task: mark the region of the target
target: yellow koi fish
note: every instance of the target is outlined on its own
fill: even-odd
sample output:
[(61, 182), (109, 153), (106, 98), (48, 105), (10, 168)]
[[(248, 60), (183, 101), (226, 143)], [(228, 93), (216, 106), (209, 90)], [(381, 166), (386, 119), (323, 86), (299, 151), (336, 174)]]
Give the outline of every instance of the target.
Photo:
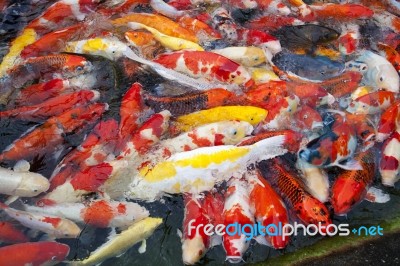
[(212, 189), (216, 184), (229, 179), (233, 176), (240, 176), (247, 171), (247, 165), (263, 160), (269, 159), (283, 154), (288, 151), (282, 147), (285, 140), (285, 136), (279, 135), (273, 137), (264, 139), (251, 145), (243, 146), (226, 145), (200, 148), (190, 151), (173, 154), (171, 157), (152, 166), (146, 166), (139, 170), (125, 195), (132, 199), (139, 199), (153, 201), (161, 197), (166, 193), (174, 194), (179, 193), (191, 193), (195, 194)]
[(221, 106), (205, 110), (204, 110), (181, 116), (177, 118), (178, 126), (182, 131), (187, 131), (196, 126), (216, 122), (228, 120), (232, 120), (245, 121), (253, 125), (257, 124), (264, 120), (268, 113), (268, 111), (264, 109), (252, 106)]

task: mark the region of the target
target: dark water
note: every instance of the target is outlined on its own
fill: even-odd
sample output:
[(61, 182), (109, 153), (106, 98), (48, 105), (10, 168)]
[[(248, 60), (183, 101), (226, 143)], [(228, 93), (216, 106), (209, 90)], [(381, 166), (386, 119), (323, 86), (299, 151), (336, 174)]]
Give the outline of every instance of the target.
[[(140, 203), (147, 207), (153, 217), (162, 217), (164, 222), (147, 241), (147, 251), (143, 254), (138, 253), (139, 243), (120, 257), (107, 260), (101, 265), (182, 265), (180, 240), (177, 233), (178, 229), (181, 229), (183, 216), (183, 202), (180, 196), (164, 198), (164, 203)], [(102, 98), (110, 104), (110, 110), (105, 114), (104, 119), (111, 117), (118, 118), (118, 112), (121, 96), (132, 82), (139, 81), (149, 90), (154, 90), (162, 80), (145, 70), (139, 69), (134, 75), (127, 77), (121, 67), (122, 62), (115, 63), (100, 57), (88, 57), (98, 70), (93, 73), (98, 81), (95, 88), (102, 92)], [(369, 263), (379, 264), (388, 263), (399, 263), (398, 253), (400, 246), (398, 240), (399, 234), (386, 235), (384, 227), (384, 237), (361, 247), (355, 252), (351, 250), (335, 254), (321, 260), (304, 262), (300, 265), (315, 265), (323, 263), (329, 265), (358, 265)], [(400, 185), (392, 189), (385, 189), (391, 196), (390, 202), (383, 204), (375, 204), (367, 202), (363, 202), (357, 206), (345, 217), (334, 217), (334, 224), (349, 223), (351, 228), (356, 228), (362, 225), (377, 225), (389, 222), (400, 215)], [(13, 1), (0, 15), (0, 59), (7, 51), (8, 44), (28, 22), (34, 18), (53, 1), (33, 4), (29, 1)], [(244, 256), (244, 264), (268, 261), (269, 258), (279, 257), (289, 253), (298, 252), (304, 247), (312, 245), (321, 240), (321, 236), (310, 237), (298, 236), (293, 238), (285, 250), (280, 251), (252, 242), (250, 247)], [(110, 229), (97, 229), (87, 226), (83, 229), (80, 239), (59, 241), (69, 244), (71, 248), (69, 259), (76, 259), (85, 257), (105, 241)], [(25, 122), (7, 120), (0, 120), (0, 149), (2, 150), (24, 132), (36, 124)], [(211, 249), (199, 263), (205, 265), (215, 265), (228, 264), (225, 260), (225, 253), (221, 245)], [(44, 175), (49, 176), (59, 159), (51, 158), (34, 158), (31, 170), (39, 172)], [(83, 133), (77, 136), (66, 138), (63, 154), (80, 143), (84, 136)], [(379, 187), (379, 182), (377, 177), (376, 183)]]

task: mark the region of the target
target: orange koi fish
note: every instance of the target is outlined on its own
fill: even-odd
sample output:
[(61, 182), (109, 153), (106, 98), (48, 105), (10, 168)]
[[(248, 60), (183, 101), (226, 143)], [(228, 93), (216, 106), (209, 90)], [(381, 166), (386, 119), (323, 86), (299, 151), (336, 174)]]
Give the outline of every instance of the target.
[(29, 238), (26, 236), (11, 223), (9, 222), (0, 222), (0, 240), (1, 242), (10, 243), (21, 243), (28, 242)]

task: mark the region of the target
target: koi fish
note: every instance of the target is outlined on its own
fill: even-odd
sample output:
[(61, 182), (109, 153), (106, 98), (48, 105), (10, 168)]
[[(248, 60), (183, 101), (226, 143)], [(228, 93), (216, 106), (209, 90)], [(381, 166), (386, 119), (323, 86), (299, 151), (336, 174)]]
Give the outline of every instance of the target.
[(71, 261), (70, 263), (73, 265), (93, 265), (98, 264), (107, 259), (113, 257), (119, 256), (123, 254), (130, 248), (135, 244), (141, 241), (144, 241), (152, 235), (156, 229), (162, 222), (162, 218), (156, 218), (148, 217), (133, 224), (128, 228), (120, 233), (110, 238), (107, 242), (102, 245), (97, 249), (91, 253), (89, 257), (81, 261)]
[(282, 52), (280, 52), (273, 57), (272, 61), (276, 66), (280, 70), (285, 72), (289, 76), (294, 76), (295, 78), (304, 79), (316, 82), (321, 81), (338, 76), (344, 72), (345, 68), (344, 64), (340, 63), (339, 61), (335, 61), (331, 60), (327, 57), (323, 56), (317, 56), (311, 57), (307, 55), (300, 55)]
[(376, 114), (381, 112), (386, 109), (392, 104), (394, 103), (395, 99), (395, 93), (390, 91), (375, 91), (377, 92), (372, 92), (358, 98), (352, 101), (349, 106), (346, 110), (350, 113), (361, 114)]
[(235, 94), (227, 90), (220, 88), (216, 88), (201, 92), (192, 92), (181, 95), (165, 97), (154, 96), (148, 93), (143, 93), (144, 103), (152, 108), (154, 111), (159, 112), (163, 110), (169, 110), (173, 116), (180, 116), (206, 109), (214, 108), (220, 106), (227, 105), (231, 103), (235, 102)]
[[(247, 182), (245, 180), (233, 177), (228, 182), (228, 188), (225, 194), (225, 202), (223, 214), (224, 224), (226, 229), (228, 225), (236, 223), (242, 226), (246, 224), (254, 224), (254, 215), (251, 211), (249, 194)], [(227, 233), (223, 237), (223, 246), (226, 252), (226, 259), (231, 263), (237, 263), (241, 261), (243, 255), (248, 248), (251, 240), (247, 237), (245, 233), (231, 235)], [(246, 234), (250, 233), (247, 229)]]
[(81, 203), (67, 203), (50, 205), (46, 205), (42, 207), (24, 205), (24, 209), (29, 212), (39, 213), (56, 216), (74, 221), (80, 223), (82, 223), (101, 228), (114, 227), (125, 228), (136, 222), (149, 216), (149, 212), (143, 207), (136, 203), (130, 202), (122, 202), (102, 200), (94, 200), (85, 205)]
[(276, 136), (270, 138), (264, 139), (252, 145), (238, 147), (231, 145), (226, 145), (200, 148), (190, 151), (174, 154), (167, 159), (158, 163), (152, 167), (145, 167), (141, 168), (133, 180), (125, 194), (128, 198), (153, 201), (167, 193), (173, 194), (180, 193), (191, 193), (195, 194), (209, 190), (214, 187), (214, 185), (230, 178), (234, 175), (239, 175), (245, 171), (246, 165), (265, 159), (272, 158), (287, 151), (282, 147), (285, 137), (283, 136)]
[(51, 151), (54, 151), (57, 147), (63, 143), (64, 139), (63, 134), (71, 133), (82, 129), (97, 121), (102, 114), (108, 107), (106, 104), (97, 103), (86, 107), (78, 107), (70, 110), (58, 116), (50, 118), (42, 125), (28, 132), (20, 138), (15, 141), (4, 150), (0, 155), (0, 161), (16, 161), (24, 159), (30, 159), (37, 155), (43, 155)]
[(357, 155), (355, 159), (361, 164), (363, 170), (346, 170), (339, 175), (332, 186), (332, 190), (331, 203), (334, 209), (335, 214), (340, 215), (346, 214), (353, 206), (363, 200), (367, 192), (368, 188), (371, 184), (374, 178), (375, 168), (374, 156), (374, 152), (370, 148), (368, 151), (362, 152)]
[(319, 85), (325, 89), (325, 90), (336, 98), (340, 98), (344, 96), (353, 92), (358, 86), (363, 77), (364, 76), (360, 73), (355, 71), (345, 71), (345, 72), (337, 77), (334, 77), (317, 84)]
[(70, 109), (77, 107), (86, 105), (96, 101), (100, 98), (100, 94), (98, 91), (90, 90), (80, 90), (82, 91), (75, 92), (68, 94), (63, 95), (56, 98), (50, 99), (39, 104), (31, 106), (25, 106), (9, 110), (1, 111), (0, 114), (0, 119), (9, 118), (15, 118), (20, 120), (35, 121), (42, 121), (54, 116), (60, 115)]
[(396, 101), (381, 114), (379, 122), (376, 137), (377, 142), (381, 142), (388, 138), (396, 129), (396, 120), (397, 118), (400, 114), (400, 108), (399, 110), (400, 105), (400, 101)]
[(26, 236), (11, 223), (9, 222), (0, 222), (0, 241), (6, 243), (21, 243), (28, 242), (30, 239)]
[(381, 175), (381, 179), (382, 183), (386, 186), (393, 186), (399, 179), (400, 165), (399, 167), (400, 155), (400, 133), (398, 128), (384, 143), (382, 149), (382, 155), (379, 166), (379, 171)]
[(337, 119), (329, 131), (319, 137), (314, 139), (307, 144), (305, 148), (301, 149), (298, 154), (299, 158), (303, 159), (304, 161), (319, 167), (324, 167), (337, 166), (347, 170), (360, 169), (361, 166), (355, 161), (351, 159), (356, 149), (357, 143), (355, 132), (353, 128), (344, 120), (340, 121)]
[(255, 46), (251, 46), (249, 47), (229, 47), (221, 49), (213, 50), (211, 52), (218, 54), (230, 59), (230, 60), (234, 61), (243, 66), (248, 67), (256, 66), (261, 64), (265, 62), (266, 58), (264, 52), (261, 48), (253, 47)]
[(75, 238), (79, 236), (81, 229), (72, 221), (55, 216), (48, 216), (37, 213), (32, 213), (11, 208), (4, 204), (0, 202), (0, 207), (7, 215), (16, 220), (24, 226), (31, 229), (38, 230), (47, 234), (52, 237), (59, 238)]
[(198, 43), (198, 39), (194, 33), (182, 27), (177, 23), (170, 19), (161, 15), (144, 13), (133, 13), (116, 19), (112, 21), (112, 24), (116, 26), (123, 26), (130, 22), (134, 22), (143, 24), (149, 27), (153, 28), (162, 33), (166, 35), (186, 40), (196, 43)]
[(257, 124), (265, 118), (268, 112), (267, 110), (260, 108), (252, 106), (222, 106), (204, 110), (178, 117), (177, 120), (179, 128), (186, 131), (193, 127), (209, 123), (227, 120), (234, 120), (245, 121), (253, 125)]
[(361, 19), (369, 19), (374, 15), (374, 11), (367, 7), (359, 4), (353, 4), (349, 3), (341, 4), (332, 4), (328, 4), (318, 5), (309, 5), (312, 11), (315, 18), (321, 20), (336, 20), (342, 22), (346, 22)]
[(296, 168), (300, 170), (302, 173), (301, 177), (304, 182), (309, 193), (314, 197), (323, 203), (327, 202), (329, 199), (329, 180), (328, 176), (324, 171), (324, 170), (320, 168), (303, 161), (301, 158), (296, 161)]
[(396, 70), (391, 63), (381, 56), (371, 52), (372, 51), (364, 50), (361, 55), (354, 60), (346, 63), (346, 68), (353, 70), (362, 68), (363, 76), (363, 82), (367, 85), (375, 86), (380, 89), (390, 91), (395, 93), (399, 93), (399, 76)]
[(191, 76), (195, 78), (203, 78), (211, 81), (216, 80), (226, 83), (231, 83), (248, 87), (252, 85), (251, 75), (244, 68), (244, 67), (233, 61), (225, 57), (218, 54), (206, 51), (178, 51), (180, 52), (167, 53), (159, 55), (154, 61), (166, 67)]
[(4, 194), (9, 195), (21, 197), (34, 197), (48, 190), (50, 185), (48, 179), (41, 175), (36, 173), (30, 172), (20, 172), (3, 168), (0, 168), (0, 194)]
[(320, 84), (310, 83), (288, 83), (288, 89), (300, 99), (300, 104), (309, 106), (313, 108), (318, 107), (324, 105), (332, 105), (335, 101), (335, 97), (326, 91)]
[(44, 78), (49, 78), (48, 76), (52, 77), (56, 73), (60, 73), (62, 77), (66, 78), (76, 76), (86, 72), (92, 68), (92, 64), (83, 57), (75, 55), (50, 55), (42, 57), (29, 58), (21, 64), (15, 66), (7, 71), (7, 75), (0, 80), (0, 92), (2, 93), (1, 102), (7, 103), (11, 94), (22, 87), (28, 82), (35, 79)]
[[(195, 196), (191, 195), (184, 195), (184, 206), (183, 233), (181, 241), (182, 243), (182, 257), (183, 263), (191, 265), (199, 261), (205, 254), (210, 245), (210, 236), (207, 236), (204, 231), (204, 224), (205, 225), (210, 223), (210, 219), (204, 207), (203, 199), (199, 199)], [(202, 228), (198, 225), (202, 224), (203, 226)]]
[(272, 163), (265, 167), (265, 164), (260, 164), (260, 169), (263, 176), (270, 182), (272, 186), (277, 188), (280, 195), (284, 200), (291, 207), (298, 218), (306, 225), (313, 224), (317, 225), (320, 223), (325, 227), (332, 223), (330, 217), (329, 211), (324, 204), (307, 192), (304, 184), (299, 180), (295, 174), (285, 168), (282, 161), (274, 159)]
[(55, 265), (65, 260), (69, 253), (70, 249), (68, 245), (55, 242), (44, 241), (46, 242), (33, 242), (17, 244), (6, 246), (0, 248), (0, 265), (9, 265), (11, 261), (15, 265)]
[(323, 125), (322, 117), (321, 116), (318, 111), (312, 108), (307, 105), (303, 105), (294, 113), (295, 125), (297, 129), (304, 131), (316, 131), (322, 129)]
[(257, 222), (268, 228), (265, 234), (265, 239), (276, 249), (282, 249), (286, 247), (289, 241), (289, 237), (284, 237), (276, 232), (274, 228), (269, 225), (275, 225), (276, 229), (280, 224), (284, 225), (289, 223), (289, 219), (285, 205), (280, 197), (266, 180), (261, 175), (258, 170), (254, 175), (255, 181), (250, 182), (250, 204)]
[(305, 23), (304, 22), (300, 20), (293, 17), (280, 15), (267, 15), (251, 20), (244, 25), (248, 28), (260, 30), (265, 30), (272, 31), (277, 30), (282, 27), (285, 26), (298, 25), (302, 25)]
[(143, 24), (135, 22), (130, 22), (126, 24), (128, 25), (127, 26), (134, 30), (140, 29), (144, 29), (152, 33), (155, 39), (163, 46), (168, 49), (175, 50), (173, 51), (187, 49), (199, 51), (204, 51), (204, 50), (201, 46), (194, 42), (190, 41), (184, 39), (166, 35), (155, 29), (147, 26)]

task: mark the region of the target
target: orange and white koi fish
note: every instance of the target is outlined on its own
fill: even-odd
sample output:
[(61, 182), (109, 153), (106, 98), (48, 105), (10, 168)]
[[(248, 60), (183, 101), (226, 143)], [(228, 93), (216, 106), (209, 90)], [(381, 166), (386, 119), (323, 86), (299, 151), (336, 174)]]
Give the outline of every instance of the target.
[(359, 153), (355, 158), (360, 164), (362, 166), (362, 170), (346, 170), (339, 175), (332, 186), (332, 190), (331, 203), (334, 209), (335, 214), (339, 215), (343, 215), (347, 213), (353, 206), (363, 200), (366, 194), (368, 189), (372, 182), (374, 178), (375, 171), (374, 152), (370, 149), (366, 151)]
[(55, 216), (48, 215), (43, 215), (39, 213), (32, 213), (11, 208), (4, 204), (0, 202), (0, 207), (7, 215), (16, 220), (24, 226), (31, 229), (38, 230), (42, 232), (47, 233), (50, 237), (61, 238), (75, 238), (79, 236), (81, 229), (72, 221)]
[(153, 61), (166, 67), (191, 76), (195, 78), (202, 78), (210, 81), (217, 80), (221, 82), (240, 85), (244, 84), (245, 87), (251, 86), (253, 82), (250, 75), (244, 67), (233, 61), (225, 57), (218, 54), (206, 51), (178, 51), (180, 52), (166, 53), (160, 55)]
[(70, 249), (68, 245), (55, 242), (33, 242), (17, 244), (12, 245), (3, 247), (0, 248), (0, 265), (9, 265), (11, 261), (14, 266), (32, 265), (55, 265), (65, 260), (69, 253)]
[(67, 203), (50, 205), (46, 205), (42, 207), (24, 205), (24, 209), (29, 212), (41, 213), (47, 215), (52, 215), (68, 219), (80, 223), (82, 223), (101, 228), (114, 227), (125, 228), (136, 222), (149, 216), (149, 212), (143, 207), (136, 203), (130, 202), (122, 202), (103, 200), (95, 200), (88, 203), (89, 204), (77, 203)]
[(270, 159), (287, 151), (282, 147), (285, 140), (285, 136), (276, 136), (259, 141), (254, 144), (240, 147), (229, 145), (199, 148), (191, 151), (183, 152), (174, 154), (167, 159), (158, 163), (152, 167), (143, 167), (133, 179), (126, 194), (127, 197), (134, 199), (142, 199), (152, 201), (163, 196), (166, 193), (174, 194), (181, 193), (190, 193), (197, 194), (212, 189), (214, 185), (229, 179), (235, 175), (239, 175), (245, 172), (247, 165), (265, 159)]
[(397, 71), (400, 75), (400, 54), (392, 47), (383, 43), (378, 43), (377, 45), (381, 52), (380, 54), (386, 58), (393, 66)]
[(395, 100), (395, 93), (390, 91), (375, 91), (377, 92), (372, 92), (365, 95), (359, 97), (351, 102), (346, 110), (350, 113), (357, 114), (375, 114), (379, 113), (383, 111), (393, 104)]
[(6, 243), (21, 243), (28, 242), (29, 238), (18, 229), (11, 223), (9, 222), (0, 222), (0, 241)]
[(15, 118), (20, 120), (35, 121), (42, 121), (47, 119), (53, 116), (59, 115), (73, 108), (86, 105), (96, 101), (100, 98), (100, 94), (98, 91), (90, 90), (80, 90), (82, 91), (75, 92), (50, 99), (39, 104), (31, 106), (25, 106), (9, 110), (1, 111), (0, 114), (0, 119), (9, 118)]
[(386, 186), (393, 186), (399, 180), (400, 166), (400, 129), (397, 129), (384, 143), (382, 147), (382, 155), (379, 166), (379, 171), (381, 175), (381, 179), (382, 183)]
[(9, 195), (21, 197), (34, 197), (48, 190), (50, 185), (48, 179), (41, 175), (36, 173), (30, 172), (20, 172), (3, 168), (0, 167), (0, 194), (4, 194)]
[(63, 134), (66, 134), (78, 131), (96, 122), (102, 114), (108, 107), (107, 104), (97, 103), (92, 105), (84, 107), (78, 107), (70, 110), (58, 116), (50, 118), (42, 125), (28, 132), (20, 138), (15, 141), (4, 150), (0, 155), (0, 161), (18, 161), (24, 159), (28, 160), (37, 155), (44, 155), (49, 152), (56, 150), (58, 146), (64, 142)]
[[(228, 188), (225, 194), (225, 202), (223, 214), (224, 224), (226, 226), (236, 223), (242, 226), (246, 224), (254, 224), (254, 215), (251, 210), (248, 187), (248, 183), (243, 179), (233, 177), (228, 182)], [(251, 239), (248, 238), (245, 233), (231, 235), (227, 233), (223, 237), (223, 246), (226, 252), (226, 259), (231, 263), (237, 263), (241, 261), (243, 255), (249, 246)], [(246, 231), (247, 235), (251, 231)]]
[[(264, 179), (258, 170), (254, 176), (255, 180), (250, 182), (250, 204), (257, 222), (266, 227), (273, 224), (277, 229), (280, 223), (284, 226), (284, 225), (289, 223), (289, 219), (286, 207), (281, 198), (275, 191), (268, 182)], [(276, 249), (282, 249), (286, 247), (289, 241), (289, 237), (284, 237), (275, 232), (273, 227), (270, 226), (267, 230), (265, 237), (272, 247)]]

